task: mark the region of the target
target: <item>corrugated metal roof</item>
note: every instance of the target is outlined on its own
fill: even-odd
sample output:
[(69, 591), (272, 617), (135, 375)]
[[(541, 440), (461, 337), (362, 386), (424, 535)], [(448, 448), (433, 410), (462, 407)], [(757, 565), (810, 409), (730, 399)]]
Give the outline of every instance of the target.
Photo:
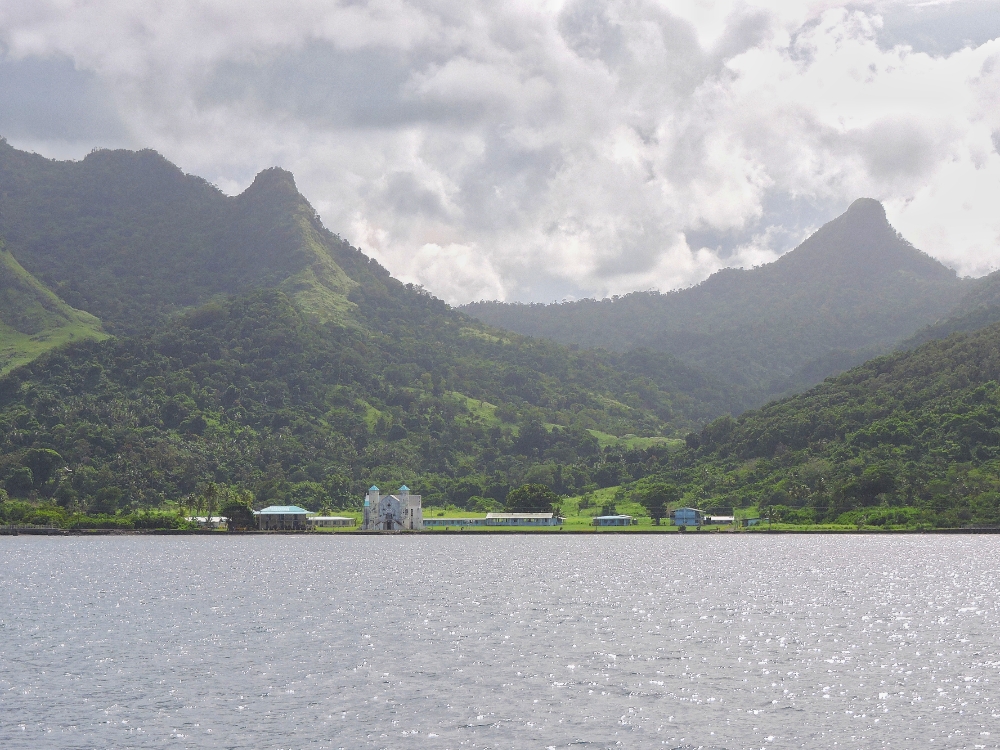
[(257, 512), (259, 514), (309, 514), (307, 510), (297, 506), (270, 506)]
[(598, 516), (594, 517), (594, 520), (622, 520), (627, 519), (631, 520), (633, 516), (627, 515), (609, 515), (607, 516)]
[(487, 519), (516, 519), (520, 518), (533, 519), (550, 519), (553, 517), (553, 513), (487, 513)]

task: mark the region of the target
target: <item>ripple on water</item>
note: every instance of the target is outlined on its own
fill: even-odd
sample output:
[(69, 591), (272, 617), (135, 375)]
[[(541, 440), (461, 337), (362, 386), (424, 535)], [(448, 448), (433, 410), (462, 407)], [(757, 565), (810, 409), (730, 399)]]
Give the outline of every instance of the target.
[(997, 619), (1000, 558), (993, 537), (609, 536), (596, 537), (178, 537), (62, 538), (0, 537), (0, 746), (13, 750), (38, 747), (427, 748), (668, 747), (672, 748), (847, 747), (997, 747), (1000, 650)]

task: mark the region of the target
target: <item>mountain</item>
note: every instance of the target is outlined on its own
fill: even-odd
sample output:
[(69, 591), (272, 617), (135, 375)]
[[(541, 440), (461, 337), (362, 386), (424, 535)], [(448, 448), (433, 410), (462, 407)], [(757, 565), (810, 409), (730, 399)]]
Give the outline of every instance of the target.
[(347, 272), (363, 273), (370, 260), (324, 228), (314, 210), (298, 192), (291, 174), (278, 168), (262, 171), (246, 191), (233, 199), (200, 178), (186, 174), (154, 151), (94, 151), (80, 162), (54, 161), (18, 150), (0, 140), (0, 232), (11, 254), (33, 275), (72, 306), (97, 316), (111, 334), (128, 334), (157, 327), (178, 312), (217, 296), (282, 285), (322, 320), (339, 321), (352, 306), (344, 298), (356, 284)]
[(106, 338), (99, 320), (92, 315), (70, 307), (28, 273), (0, 243), (0, 375), (32, 359), (48, 349), (72, 341)]
[[(640, 434), (658, 446), (720, 414), (744, 408), (736, 390), (664, 353), (574, 352), (560, 345), (490, 328), (413, 286), (401, 284), (376, 262), (325, 229), (287, 171), (266, 169), (243, 194), (231, 198), (197, 177), (188, 176), (154, 152), (97, 151), (79, 162), (53, 162), (0, 143), (0, 226), (12, 260), (47, 298), (97, 317), (113, 338), (57, 347), (0, 378), (0, 481), (10, 496), (54, 500), (69, 507), (109, 510), (176, 503), (214, 482), (227, 492), (253, 492), (259, 503), (290, 502), (312, 508), (348, 503), (372, 483), (406, 482), (434, 502), (494, 504), (522, 480), (541, 481), (563, 493), (611, 481), (629, 440)], [(31, 312), (29, 322), (41, 326), (41, 312)]]
[(873, 199), (859, 199), (842, 215), (822, 227), (799, 246), (770, 264), (750, 269), (723, 269), (695, 287), (668, 293), (642, 292), (600, 301), (589, 300), (549, 305), (530, 305), (483, 302), (466, 305), (464, 311), (492, 325), (569, 344), (626, 351), (642, 347), (672, 353), (690, 365), (709, 371), (726, 381), (752, 390), (758, 403), (779, 394), (809, 386), (829, 375), (884, 351), (922, 326), (937, 321), (956, 305), (973, 284), (906, 242), (888, 223), (882, 205)]
[(833, 521), (879, 525), (963, 526), (969, 524), (1000, 524), (1000, 323), (970, 334), (960, 333), (870, 361), (808, 391), (733, 418), (723, 416), (687, 438), (688, 448), (650, 469), (652, 475), (681, 486), (688, 502), (729, 509), (754, 506), (776, 519), (798, 522)]
[(924, 327), (898, 345), (902, 349), (910, 349), (928, 341), (944, 338), (956, 332), (972, 332), (1000, 321), (1000, 272), (995, 272), (987, 276), (972, 282), (970, 290), (950, 312), (946, 318)]

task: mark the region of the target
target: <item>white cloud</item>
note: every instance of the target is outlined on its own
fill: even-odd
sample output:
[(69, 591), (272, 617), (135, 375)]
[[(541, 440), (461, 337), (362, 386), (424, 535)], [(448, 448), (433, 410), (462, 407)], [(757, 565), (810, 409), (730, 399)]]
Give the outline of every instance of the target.
[(0, 77), (13, 70), (1, 95), (28, 89), (39, 60), (53, 60), (85, 89), (60, 127), (20, 118), (10, 140), (56, 156), (99, 145), (152, 146), (183, 167), (235, 192), (249, 183), (255, 171), (276, 164), (288, 168), (331, 228), (356, 243), (400, 276), (456, 303), (489, 296), (546, 300), (691, 285), (724, 265), (752, 265), (771, 259), (861, 195), (883, 199), (892, 222), (916, 245), (967, 273), (982, 273), (997, 266), (1000, 120), (1000, 27), (986, 33), (1000, 4), (895, 2), (712, 2), (601, 1), (474, 3), (451, 0), (375, 0), (368, 2), (185, 0), (147, 5), (128, 1), (0, 0)]

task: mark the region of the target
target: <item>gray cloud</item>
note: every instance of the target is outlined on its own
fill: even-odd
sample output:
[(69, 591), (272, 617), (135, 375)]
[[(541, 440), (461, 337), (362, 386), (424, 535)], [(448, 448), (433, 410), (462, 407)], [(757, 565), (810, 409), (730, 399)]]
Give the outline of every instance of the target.
[(24, 138), (33, 140), (86, 141), (94, 144), (111, 145), (128, 141), (127, 129), (119, 117), (112, 98), (103, 82), (93, 72), (77, 70), (71, 58), (58, 56), (53, 58), (28, 57), (23, 59), (0, 58), (0, 134), (12, 138)]
[(952, 0), (952, 2), (930, 3), (884, 3), (876, 6), (883, 18), (883, 26), (878, 35), (879, 44), (887, 50), (898, 44), (905, 44), (918, 51), (936, 55), (946, 55), (970, 46), (977, 47), (1000, 36), (1000, 0)]
[(395, 273), (455, 302), (487, 296), (546, 300), (691, 285), (723, 265), (750, 265), (774, 258), (862, 194), (884, 199), (892, 221), (919, 246), (970, 273), (990, 265), (1000, 224), (993, 209), (1000, 192), (1000, 159), (994, 134), (1000, 131), (1000, 46), (994, 1), (924, 4), (910, 0), (863, 2), (844, 7), (759, 0), (668, 6), (652, 0), (570, 0), (557, 9), (437, 0), (373, 0), (369, 2), (178, 0), (168, 8), (115, 0), (66, 9), (55, 0), (0, 0), (0, 42), (8, 51), (0, 67), (0, 126), (18, 142), (54, 156), (64, 140), (100, 145), (129, 136), (235, 193), (259, 170), (276, 164), (291, 170), (328, 225), (379, 258)]

